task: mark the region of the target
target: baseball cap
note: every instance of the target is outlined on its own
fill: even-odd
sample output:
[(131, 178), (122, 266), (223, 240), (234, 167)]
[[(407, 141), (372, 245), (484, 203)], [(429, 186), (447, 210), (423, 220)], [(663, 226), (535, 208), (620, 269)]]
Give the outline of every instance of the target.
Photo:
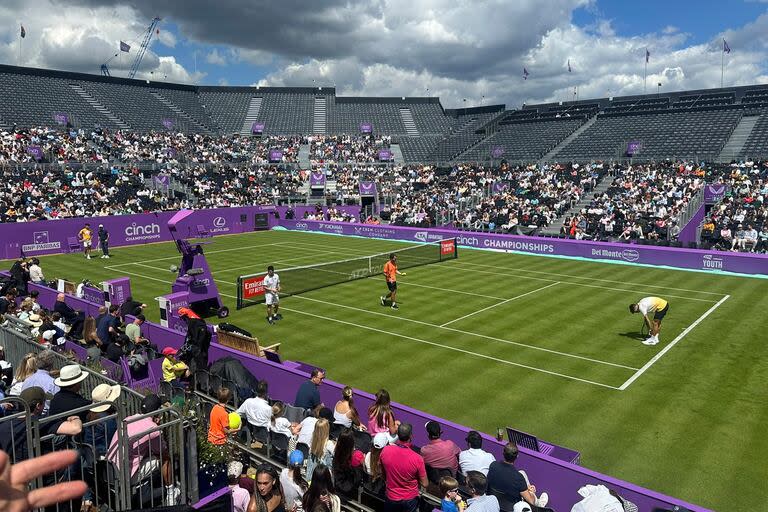
[(303, 464), (304, 458), (303, 452), (299, 450), (295, 450), (290, 453), (289, 460), (289, 465), (299, 465)]
[(142, 402), (141, 409), (142, 413), (145, 414), (151, 413), (161, 408), (162, 406), (162, 401), (158, 396), (154, 394), (150, 394), (145, 397)]
[(42, 387), (36, 386), (32, 386), (25, 389), (19, 394), (21, 399), (28, 403), (37, 402), (43, 402), (52, 398), (52, 395), (46, 394)]
[(526, 502), (522, 501), (515, 503), (513, 507), (513, 512), (531, 512), (532, 510), (531, 506)]
[(375, 448), (382, 449), (389, 444), (390, 438), (386, 432), (378, 432), (373, 438), (373, 445)]
[(167, 346), (169, 347), (165, 347), (162, 351), (162, 355), (165, 356), (173, 356), (177, 354), (178, 350), (172, 347)]
[(227, 467), (227, 476), (232, 477), (238, 477), (243, 474), (243, 469), (244, 465), (239, 461), (231, 461)]
[(189, 308), (184, 307), (180, 307), (178, 310), (178, 314), (181, 318), (183, 316), (187, 316), (190, 318), (200, 319), (200, 317), (193, 311)]

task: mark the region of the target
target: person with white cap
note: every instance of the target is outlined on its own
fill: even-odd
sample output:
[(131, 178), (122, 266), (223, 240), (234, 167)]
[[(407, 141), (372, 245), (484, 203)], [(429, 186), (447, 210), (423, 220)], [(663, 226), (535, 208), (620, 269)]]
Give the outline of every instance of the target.
[(243, 472), (243, 464), (239, 461), (230, 461), (227, 467), (227, 474), (228, 484), (232, 497), (233, 512), (246, 512), (250, 499), (250, 495), (249, 491), (239, 486), (239, 481), (240, 477)]
[[(53, 397), (50, 404), (49, 414), (54, 415), (83, 408), (92, 404), (91, 401), (83, 397), (80, 393), (83, 381), (88, 377), (88, 373), (84, 372), (78, 363), (62, 367), (59, 376), (54, 382), (60, 389)], [(87, 422), (88, 410), (84, 409), (76, 413), (84, 423)]]

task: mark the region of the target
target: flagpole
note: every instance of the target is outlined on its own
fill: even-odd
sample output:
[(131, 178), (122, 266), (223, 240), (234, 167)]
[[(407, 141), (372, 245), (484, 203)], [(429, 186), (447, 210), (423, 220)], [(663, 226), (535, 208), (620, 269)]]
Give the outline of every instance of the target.
[(724, 78), (724, 65), (725, 45), (725, 41), (723, 38), (723, 47), (721, 50), (721, 79), (720, 88), (723, 88)]
[(17, 66), (20, 66), (21, 58), (21, 49), (22, 41), (21, 32), (19, 32), (19, 37), (18, 41), (19, 41), (18, 47), (18, 51)]
[(646, 55), (644, 67), (644, 94), (646, 94), (647, 82), (647, 69), (648, 59), (647, 54), (648, 56), (647, 49), (646, 50)]

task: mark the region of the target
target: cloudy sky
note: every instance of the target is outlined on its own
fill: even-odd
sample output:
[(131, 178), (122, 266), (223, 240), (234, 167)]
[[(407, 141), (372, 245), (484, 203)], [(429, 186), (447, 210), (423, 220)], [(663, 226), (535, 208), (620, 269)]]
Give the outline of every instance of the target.
[[(162, 18), (137, 76), (156, 80), (213, 85), (297, 85), (336, 86), (338, 95), (402, 96), (439, 96), (445, 108), (505, 102), (509, 109), (527, 103), (572, 99), (577, 86), (580, 99), (642, 93), (646, 47), (650, 54), (647, 72), (647, 90), (654, 93), (659, 82), (663, 91), (716, 87), (720, 85), (723, 38), (732, 50), (726, 57), (725, 85), (768, 83), (766, 52), (768, 44), (768, 4), (765, 0), (741, 1), (646, 0), (640, 3), (618, 0), (272, 0), (171, 0), (159, 1), (57, 0), (3, 0), (0, 4), (0, 63), (93, 73), (108, 59), (112, 75), (126, 77), (146, 27), (154, 16)], [(118, 52), (121, 39), (132, 46), (129, 53)], [(19, 47), (21, 24), (27, 32)], [(529, 71), (529, 78), (523, 81), (523, 67)]]

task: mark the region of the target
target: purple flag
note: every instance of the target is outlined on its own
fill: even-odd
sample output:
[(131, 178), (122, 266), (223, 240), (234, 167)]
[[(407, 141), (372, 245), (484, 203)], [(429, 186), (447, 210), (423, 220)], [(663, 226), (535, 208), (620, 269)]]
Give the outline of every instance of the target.
[(633, 156), (639, 153), (643, 144), (639, 141), (631, 141), (627, 143), (626, 155), (629, 156)]
[(156, 184), (165, 188), (168, 188), (170, 184), (170, 176), (168, 175), (163, 174), (159, 174), (155, 176), (155, 180)]
[(527, 80), (529, 73), (525, 67), (524, 66), (523, 72), (523, 76), (524, 80)]
[(509, 188), (509, 183), (504, 181), (497, 181), (493, 183), (492, 189), (492, 193), (497, 194), (502, 194), (507, 192)]
[(361, 196), (376, 196), (377, 192), (376, 182), (360, 181), (359, 184), (359, 192)]
[(572, 72), (572, 69), (570, 64), (570, 60), (568, 58), (568, 72)]
[(39, 146), (28, 146), (26, 151), (38, 161), (42, 160), (43, 156), (43, 152), (41, 147)]
[(315, 187), (324, 188), (325, 184), (326, 177), (324, 172), (320, 171), (310, 173), (310, 187)]
[(731, 50), (727, 43), (725, 39), (723, 39), (723, 52), (728, 54), (732, 51)]
[(162, 119), (162, 125), (167, 129), (172, 129), (174, 124), (172, 119)]
[(393, 158), (392, 150), (391, 152), (389, 149), (380, 149), (378, 152), (378, 157), (379, 161), (391, 161)]
[(494, 146), (491, 150), (491, 154), (492, 158), (499, 158), (503, 155), (505, 151), (503, 147), (499, 146)]
[(263, 134), (265, 126), (266, 125), (262, 122), (254, 122), (252, 125), (251, 129), (251, 133), (254, 134)]
[(648, 63), (649, 61), (650, 53), (647, 48), (646, 51), (645, 62)]
[(130, 45), (122, 41), (120, 41), (120, 51), (125, 52), (129, 52), (131, 47)]
[(363, 133), (372, 133), (372, 124), (369, 122), (364, 122), (359, 125), (360, 132)]
[(279, 150), (273, 149), (271, 149), (268, 154), (268, 158), (270, 163), (278, 163), (282, 161), (283, 157), (283, 152)]
[(59, 112), (55, 113), (54, 114), (54, 120), (57, 124), (62, 125), (66, 125), (68, 122), (68, 114)]

